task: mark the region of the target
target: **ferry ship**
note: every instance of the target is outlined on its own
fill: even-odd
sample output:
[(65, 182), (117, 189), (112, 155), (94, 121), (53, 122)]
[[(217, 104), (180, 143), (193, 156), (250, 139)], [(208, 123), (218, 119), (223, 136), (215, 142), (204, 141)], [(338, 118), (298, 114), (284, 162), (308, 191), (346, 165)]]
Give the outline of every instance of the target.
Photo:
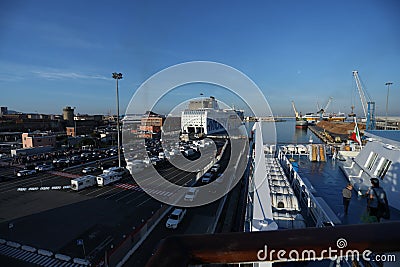
[(302, 117), (311, 124), (315, 123), (321, 120), (334, 121), (339, 121), (343, 122), (345, 121), (347, 117), (346, 117), (345, 113), (340, 112), (336, 113), (323, 113), (321, 117), (320, 115), (313, 113), (305, 113), (307, 114)]
[(305, 120), (311, 124), (315, 123), (320, 120), (320, 116), (318, 114), (312, 113), (306, 113), (303, 117)]
[(337, 113), (324, 113), (322, 116), (322, 118), (323, 120), (334, 121), (344, 122), (346, 120), (346, 116), (345, 113), (339, 112)]
[(212, 95), (211, 97), (198, 100), (190, 101), (187, 109), (183, 110), (181, 116), (181, 129), (182, 133), (206, 134), (206, 135), (225, 132), (230, 129), (234, 129), (240, 127), (243, 123), (244, 115), (244, 111), (233, 109), (220, 109), (217, 100)]

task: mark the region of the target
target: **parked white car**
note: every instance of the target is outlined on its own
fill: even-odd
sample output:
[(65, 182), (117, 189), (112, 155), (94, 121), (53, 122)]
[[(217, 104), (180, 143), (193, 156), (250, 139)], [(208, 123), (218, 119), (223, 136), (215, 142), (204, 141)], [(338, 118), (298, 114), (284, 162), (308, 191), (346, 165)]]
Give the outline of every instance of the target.
[(189, 189), (185, 195), (184, 198), (185, 201), (193, 201), (197, 195), (198, 191), (198, 189), (196, 188), (189, 188)]
[(22, 170), (16, 173), (18, 174), (15, 174), (19, 177), (31, 175), (36, 173), (36, 170)]
[(39, 165), (38, 167), (37, 165), (35, 169), (38, 171), (45, 171), (52, 170), (53, 168), (53, 166), (51, 165)]
[(82, 173), (83, 173), (87, 174), (92, 173), (98, 170), (98, 168), (94, 167), (87, 167), (83, 169), (82, 168)]
[(212, 177), (213, 179), (213, 174), (212, 174), (208, 172), (206, 173), (202, 176), (202, 183), (207, 183), (211, 182)]
[(166, 223), (166, 227), (169, 228), (175, 229), (179, 226), (178, 225), (182, 220), (186, 213), (186, 209), (184, 209), (176, 208), (169, 216), (167, 221)]

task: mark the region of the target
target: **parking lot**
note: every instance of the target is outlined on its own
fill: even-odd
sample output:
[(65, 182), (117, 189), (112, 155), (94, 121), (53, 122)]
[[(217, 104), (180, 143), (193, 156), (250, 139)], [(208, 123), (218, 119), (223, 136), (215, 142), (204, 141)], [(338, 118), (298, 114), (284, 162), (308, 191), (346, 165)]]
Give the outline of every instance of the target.
[[(156, 250), (158, 245), (161, 240), (169, 236), (184, 234), (190, 234), (213, 233), (217, 226), (220, 213), (225, 207), (224, 198), (220, 198), (215, 201), (208, 204), (195, 207), (186, 208), (186, 213), (182, 220), (179, 223), (176, 229), (172, 229), (165, 226), (170, 215), (174, 209), (173, 207), (168, 214), (164, 217), (142, 244), (133, 254), (123, 266), (144, 266), (151, 256)], [(228, 150), (221, 159), (219, 168), (212, 180), (213, 181), (217, 178), (219, 173), (225, 172), (226, 177), (215, 183), (210, 191), (199, 191), (195, 198), (201, 198), (206, 196), (206, 195), (223, 193), (227, 192), (227, 189), (234, 173), (234, 170), (225, 170), (227, 163), (229, 160), (229, 145)], [(207, 184), (202, 182), (202, 179), (199, 179), (194, 186), (195, 187)], [(245, 159), (242, 164), (246, 164)]]

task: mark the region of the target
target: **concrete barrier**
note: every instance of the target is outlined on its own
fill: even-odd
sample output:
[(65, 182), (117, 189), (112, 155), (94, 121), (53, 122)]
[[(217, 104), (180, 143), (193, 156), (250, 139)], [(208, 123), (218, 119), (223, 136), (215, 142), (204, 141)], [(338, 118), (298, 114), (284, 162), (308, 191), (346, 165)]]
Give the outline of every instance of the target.
[[(78, 168), (83, 167), (90, 165), (94, 163), (96, 163), (97, 159), (96, 161), (93, 161), (82, 164), (77, 165), (69, 167), (62, 169), (62, 171), (66, 171)], [(119, 157), (117, 156), (113, 156), (111, 157), (97, 160), (100, 162), (116, 159)]]
[(53, 256), (53, 252), (46, 250), (42, 249), (38, 249), (37, 252), (40, 256), (41, 255), (51, 257)]
[(68, 262), (71, 260), (71, 257), (63, 254), (56, 254), (53, 256), (57, 259)]
[(20, 248), (23, 250), (31, 252), (36, 252), (37, 249), (33, 247), (25, 245), (24, 245)]
[(11, 241), (7, 241), (6, 244), (8, 246), (15, 248), (20, 248), (21, 246), (22, 245), (16, 242)]
[(73, 261), (74, 263), (79, 264), (86, 266), (90, 266), (92, 264), (87, 260), (79, 258), (74, 258)]

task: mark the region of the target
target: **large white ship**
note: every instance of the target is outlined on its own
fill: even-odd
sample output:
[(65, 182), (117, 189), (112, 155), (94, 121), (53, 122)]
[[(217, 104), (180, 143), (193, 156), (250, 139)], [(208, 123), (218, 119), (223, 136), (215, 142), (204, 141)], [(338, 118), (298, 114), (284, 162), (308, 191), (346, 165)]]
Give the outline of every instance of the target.
[(202, 133), (207, 135), (224, 132), (228, 130), (240, 127), (244, 118), (243, 111), (232, 109), (220, 109), (216, 99), (211, 96), (210, 97), (199, 100), (190, 101), (187, 109), (182, 111), (181, 120), (181, 129), (182, 133), (194, 133), (198, 134)]

